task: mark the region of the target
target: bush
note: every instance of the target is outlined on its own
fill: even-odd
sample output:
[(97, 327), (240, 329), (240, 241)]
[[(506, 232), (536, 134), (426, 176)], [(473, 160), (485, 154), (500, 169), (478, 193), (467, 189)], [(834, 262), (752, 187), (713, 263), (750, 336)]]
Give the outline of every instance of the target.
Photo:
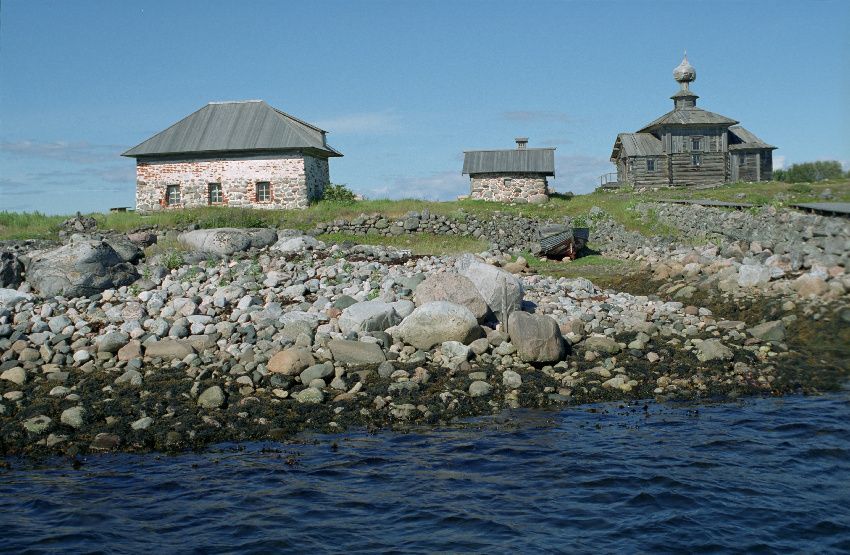
[(806, 194), (811, 193), (813, 189), (810, 184), (804, 183), (796, 183), (790, 187), (789, 186), (789, 191), (796, 193)]
[(348, 188), (345, 184), (330, 184), (325, 187), (322, 200), (335, 202), (352, 203), (357, 200), (355, 193)]
[(816, 162), (809, 162), (792, 165), (785, 173), (784, 180), (791, 183), (808, 182), (814, 182), (831, 179), (841, 179), (844, 175), (841, 165), (838, 161), (818, 161)]

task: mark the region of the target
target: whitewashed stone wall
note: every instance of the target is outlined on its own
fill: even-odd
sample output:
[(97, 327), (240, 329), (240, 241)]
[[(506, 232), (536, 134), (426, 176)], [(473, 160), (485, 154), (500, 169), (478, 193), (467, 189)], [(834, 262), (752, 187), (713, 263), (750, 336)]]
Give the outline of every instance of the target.
[[(306, 208), (311, 200), (320, 197), (325, 185), (329, 182), (328, 161), (296, 153), (286, 154), (253, 155), (244, 157), (217, 157), (147, 160), (137, 159), (137, 176), (136, 209), (141, 212), (208, 205), (208, 184), (221, 183), (225, 206), (277, 209)], [(167, 185), (180, 185), (181, 203), (175, 207), (166, 204)], [(270, 182), (271, 198), (268, 202), (256, 202), (256, 186), (257, 182)]]
[(546, 175), (522, 173), (524, 174), (471, 174), (471, 187), (470, 198), (490, 201), (511, 202), (523, 202), (542, 203), (547, 201), (549, 193)]

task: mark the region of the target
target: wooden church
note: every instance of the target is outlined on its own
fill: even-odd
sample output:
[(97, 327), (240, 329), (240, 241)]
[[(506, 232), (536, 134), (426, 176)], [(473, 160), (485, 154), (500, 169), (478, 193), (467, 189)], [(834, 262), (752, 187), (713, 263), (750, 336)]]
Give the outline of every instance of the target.
[(674, 79), (680, 84), (680, 90), (671, 97), (674, 102), (674, 109), (634, 133), (622, 133), (617, 136), (610, 159), (617, 167), (617, 186), (651, 187), (706, 186), (739, 181), (769, 181), (772, 177), (772, 152), (776, 147), (764, 142), (751, 132), (740, 126), (738, 121), (697, 107), (697, 96), (689, 87), (696, 78), (696, 71), (685, 56), (681, 64), (673, 70)]

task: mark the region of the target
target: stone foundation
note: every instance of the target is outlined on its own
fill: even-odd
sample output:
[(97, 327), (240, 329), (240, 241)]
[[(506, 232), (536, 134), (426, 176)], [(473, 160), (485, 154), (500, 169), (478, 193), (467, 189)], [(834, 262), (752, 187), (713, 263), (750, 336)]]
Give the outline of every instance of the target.
[[(276, 154), (264, 155), (195, 158), (137, 159), (137, 178), (136, 209), (141, 212), (210, 205), (208, 194), (209, 183), (220, 183), (222, 190), (222, 202), (216, 204), (239, 207), (278, 209), (306, 208), (310, 201), (320, 199), (329, 180), (328, 161), (296, 153), (290, 154)], [(270, 186), (270, 200), (257, 202), (256, 188), (259, 182), (268, 182)], [(180, 204), (168, 205), (166, 192), (169, 185), (178, 185), (180, 189)]]
[(548, 200), (549, 190), (546, 176), (542, 174), (477, 174), (471, 175), (471, 187), (470, 198), (489, 201), (510, 202), (521, 202), (542, 203)]

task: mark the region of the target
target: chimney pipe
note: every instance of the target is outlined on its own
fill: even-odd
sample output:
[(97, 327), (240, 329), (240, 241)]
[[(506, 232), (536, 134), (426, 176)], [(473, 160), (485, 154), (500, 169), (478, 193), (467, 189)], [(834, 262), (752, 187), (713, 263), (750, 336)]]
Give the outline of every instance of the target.
[(517, 145), (517, 149), (520, 150), (525, 150), (527, 146), (528, 141), (528, 137), (517, 137), (515, 140)]

